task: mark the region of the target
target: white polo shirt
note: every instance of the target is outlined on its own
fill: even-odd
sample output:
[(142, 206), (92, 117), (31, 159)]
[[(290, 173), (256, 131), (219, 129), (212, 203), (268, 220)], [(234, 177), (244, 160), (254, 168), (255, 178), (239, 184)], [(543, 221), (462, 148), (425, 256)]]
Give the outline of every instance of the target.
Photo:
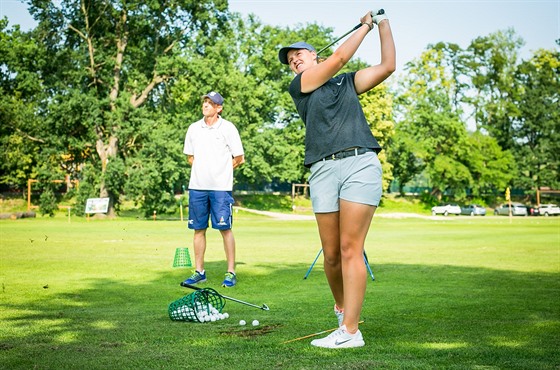
[(202, 119), (190, 125), (185, 136), (184, 149), (184, 154), (194, 156), (194, 161), (192, 166), (189, 184), (189, 189), (194, 190), (207, 190), (232, 191), (233, 185), (233, 169), (232, 158), (244, 154), (243, 148), (237, 128), (230, 122), (220, 117), (214, 125), (210, 126), (206, 125), (205, 121)]

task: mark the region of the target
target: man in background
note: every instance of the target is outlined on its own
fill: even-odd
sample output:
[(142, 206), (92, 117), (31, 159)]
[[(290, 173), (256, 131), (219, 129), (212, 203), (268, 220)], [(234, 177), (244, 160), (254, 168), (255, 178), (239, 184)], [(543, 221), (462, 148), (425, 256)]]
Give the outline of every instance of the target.
[(202, 119), (190, 125), (187, 131), (184, 144), (184, 151), (192, 168), (189, 184), (188, 228), (194, 230), (195, 271), (184, 283), (193, 285), (207, 280), (204, 265), (204, 257), (206, 249), (206, 231), (211, 217), (212, 228), (219, 230), (222, 236), (227, 263), (227, 269), (222, 285), (226, 287), (234, 287), (238, 281), (235, 271), (235, 241), (232, 229), (232, 211), (234, 200), (232, 196), (233, 180), (233, 170), (244, 162), (244, 152), (239, 133), (235, 125), (221, 117), (224, 99), (218, 92), (210, 92), (202, 97)]

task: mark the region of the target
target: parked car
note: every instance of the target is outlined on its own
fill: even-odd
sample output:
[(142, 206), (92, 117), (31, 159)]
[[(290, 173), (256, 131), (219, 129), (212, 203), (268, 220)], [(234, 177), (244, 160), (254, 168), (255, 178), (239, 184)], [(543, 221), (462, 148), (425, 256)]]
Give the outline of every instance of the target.
[[(511, 211), (513, 216), (527, 216), (528, 214), (526, 206), (520, 203), (511, 203)], [(510, 209), (510, 207), (508, 203), (507, 203), (498, 207), (494, 210), (494, 214), (497, 215), (509, 215)]]
[(473, 216), (477, 215), (484, 216), (486, 215), (486, 208), (480, 205), (474, 204), (470, 204), (463, 207), (461, 207), (461, 214), (464, 215), (468, 215)]
[(558, 205), (552, 204), (541, 204), (539, 207), (539, 211), (540, 215), (546, 216), (559, 215), (560, 213), (560, 208)]
[(538, 206), (532, 205), (531, 206), (527, 206), (527, 212), (529, 216), (539, 216), (540, 214), (540, 212)]
[(461, 209), (459, 205), (455, 204), (448, 203), (448, 204), (436, 206), (432, 207), (431, 211), (434, 216), (438, 214), (443, 214), (445, 217), (449, 214), (461, 215)]

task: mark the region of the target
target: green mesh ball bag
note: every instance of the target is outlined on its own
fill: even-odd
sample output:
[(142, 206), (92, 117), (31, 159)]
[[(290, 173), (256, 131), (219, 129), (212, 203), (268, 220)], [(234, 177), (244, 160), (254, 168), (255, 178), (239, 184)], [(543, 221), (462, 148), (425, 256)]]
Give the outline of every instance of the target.
[(168, 313), (171, 320), (178, 321), (205, 322), (210, 321), (210, 314), (221, 313), (225, 304), (225, 300), (216, 290), (209, 288), (203, 288), (205, 289), (197, 290), (171, 303), (168, 308)]

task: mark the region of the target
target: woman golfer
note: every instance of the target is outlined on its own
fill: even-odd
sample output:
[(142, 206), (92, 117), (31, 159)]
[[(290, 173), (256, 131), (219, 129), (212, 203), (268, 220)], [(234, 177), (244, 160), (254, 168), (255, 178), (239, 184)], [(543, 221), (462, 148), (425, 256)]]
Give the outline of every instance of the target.
[[(382, 192), (382, 169), (376, 153), (382, 149), (370, 131), (357, 95), (367, 92), (388, 78), (395, 70), (396, 56), (393, 38), (389, 22), (385, 14), (373, 15), (369, 12), (359, 20), (362, 25), (325, 61), (318, 63), (315, 49), (303, 41), (279, 49), (279, 59), (283, 64), (287, 64), (296, 75), (289, 87), (289, 92), (306, 127), (304, 164), (311, 170), (309, 180), (312, 203), (317, 222), (324, 255), (324, 269), (335, 302), (334, 309), (340, 328), (324, 338), (313, 340), (311, 344), (318, 347), (337, 348), (361, 347), (365, 344), (358, 325), (366, 288), (367, 273), (363, 255), (365, 239)], [(381, 45), (381, 63), (355, 72), (336, 75), (352, 57), (374, 24), (378, 25)]]

